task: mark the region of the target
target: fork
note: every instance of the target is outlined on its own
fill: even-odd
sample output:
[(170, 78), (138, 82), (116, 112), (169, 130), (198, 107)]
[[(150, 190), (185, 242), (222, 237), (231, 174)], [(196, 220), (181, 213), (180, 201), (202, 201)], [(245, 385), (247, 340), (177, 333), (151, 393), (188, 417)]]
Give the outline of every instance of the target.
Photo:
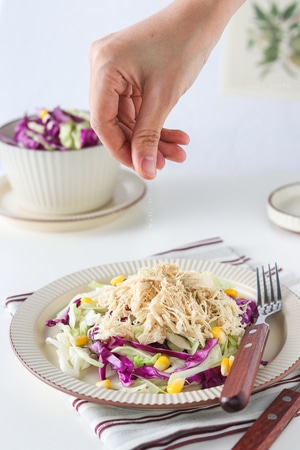
[(297, 413), (300, 406), (300, 382), (295, 387), (283, 389), (273, 401), (241, 438), (231, 450), (243, 450), (249, 448), (263, 450), (269, 449), (273, 443), (292, 419)]
[(257, 290), (257, 306), (259, 314), (258, 318), (255, 324), (247, 327), (237, 352), (235, 356), (233, 364), (228, 376), (225, 381), (220, 398), (220, 403), (223, 409), (228, 412), (235, 412), (241, 410), (248, 404), (256, 377), (260, 364), (269, 333), (269, 326), (266, 321), (271, 315), (280, 311), (282, 306), (282, 297), (277, 264), (275, 264), (276, 294), (273, 284), (271, 267), (268, 265), (267, 273), (269, 280), (269, 290), (267, 285), (265, 269), (262, 265), (261, 271), (262, 279), (260, 276), (258, 267), (256, 270)]

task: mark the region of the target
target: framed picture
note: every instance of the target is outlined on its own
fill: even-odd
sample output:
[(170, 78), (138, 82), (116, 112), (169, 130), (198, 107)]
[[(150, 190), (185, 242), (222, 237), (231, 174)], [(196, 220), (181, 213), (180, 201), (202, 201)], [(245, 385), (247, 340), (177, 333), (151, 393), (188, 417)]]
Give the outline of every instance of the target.
[(222, 92), (227, 94), (282, 98), (300, 100), (300, 0), (248, 0), (234, 16), (228, 26), (224, 36), (224, 45), (222, 79)]

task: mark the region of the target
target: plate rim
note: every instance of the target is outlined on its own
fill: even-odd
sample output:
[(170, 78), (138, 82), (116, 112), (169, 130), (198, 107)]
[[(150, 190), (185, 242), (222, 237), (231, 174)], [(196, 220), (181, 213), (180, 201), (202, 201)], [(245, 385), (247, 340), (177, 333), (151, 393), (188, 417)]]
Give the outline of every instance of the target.
[[(11, 345), (16, 356), (26, 368), (38, 378), (47, 384), (58, 390), (83, 400), (104, 405), (125, 408), (152, 409), (186, 409), (196, 407), (205, 407), (212, 404), (219, 404), (222, 386), (201, 390), (201, 389), (169, 395), (155, 394), (130, 393), (99, 388), (67, 375), (54, 366), (43, 354), (36, 340), (35, 331), (39, 318), (47, 306), (61, 295), (65, 295), (72, 290), (81, 288), (97, 276), (107, 279), (119, 273), (123, 269), (133, 269), (128, 273), (135, 273), (138, 268), (165, 262), (178, 264), (186, 270), (210, 270), (221, 278), (234, 281), (232, 277), (236, 278), (236, 282), (254, 290), (256, 286), (256, 276), (253, 270), (227, 263), (186, 258), (147, 258), (99, 265), (68, 274), (48, 284), (35, 292), (18, 308), (11, 321), (9, 335)], [(253, 393), (260, 391), (285, 377), (295, 369), (300, 363), (300, 355), (293, 360), (288, 362), (289, 366), (281, 369), (275, 376), (266, 379), (265, 374), (270, 370), (265, 368), (263, 374), (259, 372), (258, 377), (253, 389)], [(300, 301), (298, 296), (286, 287), (282, 286), (283, 292), (288, 293)], [(278, 366), (277, 358), (282, 354), (282, 349), (274, 360)], [(22, 321), (26, 317), (26, 327)], [(30, 349), (30, 358), (26, 355)], [(285, 346), (289, 336), (286, 336)], [(200, 396), (205, 394), (205, 399)], [(95, 395), (96, 390), (99, 395)], [(66, 291), (62, 286), (66, 287)]]

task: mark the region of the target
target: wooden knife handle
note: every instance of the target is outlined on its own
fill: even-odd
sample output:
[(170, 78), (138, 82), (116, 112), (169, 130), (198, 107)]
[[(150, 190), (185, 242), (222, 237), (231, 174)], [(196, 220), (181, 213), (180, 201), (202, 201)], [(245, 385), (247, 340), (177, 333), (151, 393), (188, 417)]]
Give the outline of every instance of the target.
[(264, 412), (247, 431), (237, 443), (232, 450), (244, 450), (249, 448), (257, 450), (268, 450), (272, 444), (287, 425), (295, 415), (300, 407), (300, 393), (290, 389), (284, 389)]
[(232, 366), (228, 376), (225, 381), (221, 395), (220, 402), (223, 409), (228, 412), (235, 412), (241, 410), (247, 405), (252, 392), (253, 386), (262, 357), (269, 331), (269, 326), (265, 322), (257, 325), (252, 325), (247, 328), (243, 337)]

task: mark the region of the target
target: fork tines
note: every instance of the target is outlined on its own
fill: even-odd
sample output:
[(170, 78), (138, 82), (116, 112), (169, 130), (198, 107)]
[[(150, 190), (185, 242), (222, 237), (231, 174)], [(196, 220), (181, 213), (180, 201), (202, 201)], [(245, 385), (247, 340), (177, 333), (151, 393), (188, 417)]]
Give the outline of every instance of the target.
[[(273, 269), (268, 263), (268, 269), (266, 272), (263, 266), (261, 268), (262, 279), (264, 295), (262, 301), (262, 290), (260, 285), (259, 268), (256, 269), (257, 281), (257, 297), (258, 295), (257, 302), (258, 306), (263, 307), (261, 306), (273, 304), (281, 301), (282, 297), (280, 284), (277, 264), (276, 262)], [(275, 295), (272, 277), (275, 273), (276, 281), (276, 293)], [(269, 290), (268, 290), (266, 278), (267, 276), (269, 279)]]

